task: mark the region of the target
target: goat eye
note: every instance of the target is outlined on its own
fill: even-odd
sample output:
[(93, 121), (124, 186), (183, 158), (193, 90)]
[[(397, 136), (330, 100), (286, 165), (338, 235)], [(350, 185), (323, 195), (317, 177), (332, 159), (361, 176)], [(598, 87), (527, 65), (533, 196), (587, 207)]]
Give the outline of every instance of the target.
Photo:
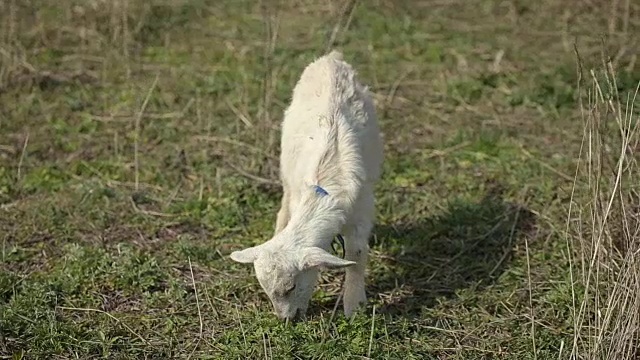
[(284, 295), (286, 296), (290, 294), (294, 289), (295, 291), (296, 285), (295, 283), (293, 286), (286, 291), (285, 291)]

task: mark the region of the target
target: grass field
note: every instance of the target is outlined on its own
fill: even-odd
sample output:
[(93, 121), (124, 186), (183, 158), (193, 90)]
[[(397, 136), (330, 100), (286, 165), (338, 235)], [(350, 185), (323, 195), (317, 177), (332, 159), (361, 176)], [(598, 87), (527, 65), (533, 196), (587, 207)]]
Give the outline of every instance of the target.
[[(0, 12), (0, 359), (78, 358), (317, 359), (635, 359), (640, 358), (640, 166), (639, 100), (634, 99), (640, 79), (640, 4), (632, 0), (507, 0), (238, 1), (226, 0), (159, 1), (115, 0), (2, 0)], [(306, 64), (333, 47), (340, 49), (373, 91), (385, 139), (384, 177), (377, 189), (378, 219), (371, 241), (367, 307), (351, 321), (334, 309), (340, 290), (342, 273), (324, 273), (306, 322), (286, 325), (277, 320), (250, 267), (229, 260), (229, 252), (265, 241), (272, 235), (281, 194), (278, 180), (279, 123), (295, 82)]]

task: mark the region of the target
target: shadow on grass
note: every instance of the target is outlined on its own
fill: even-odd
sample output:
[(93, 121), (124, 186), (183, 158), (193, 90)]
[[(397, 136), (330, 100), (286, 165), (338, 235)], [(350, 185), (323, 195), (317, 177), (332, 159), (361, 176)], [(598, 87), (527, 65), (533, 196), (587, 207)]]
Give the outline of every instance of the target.
[(384, 265), (375, 267), (380, 270), (371, 275), (368, 289), (371, 297), (380, 297), (384, 304), (380, 312), (391, 314), (418, 315), (422, 308), (433, 306), (437, 297), (452, 296), (460, 289), (470, 289), (477, 290), (491, 284), (500, 276), (511, 260), (514, 247), (531, 232), (535, 224), (535, 217), (531, 212), (518, 205), (504, 201), (501, 189), (493, 188), (478, 203), (454, 202), (438, 217), (378, 226), (374, 229), (377, 240), (373, 247), (378, 252), (371, 261), (381, 261)]

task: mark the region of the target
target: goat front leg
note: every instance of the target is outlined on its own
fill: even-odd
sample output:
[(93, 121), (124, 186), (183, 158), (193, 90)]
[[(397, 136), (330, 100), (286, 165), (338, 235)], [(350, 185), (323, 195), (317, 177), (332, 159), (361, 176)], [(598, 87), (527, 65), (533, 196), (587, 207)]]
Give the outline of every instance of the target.
[(369, 251), (368, 240), (373, 226), (371, 220), (360, 220), (359, 222), (345, 227), (345, 245), (346, 259), (357, 263), (354, 265), (346, 268), (344, 287), (344, 310), (345, 316), (349, 317), (353, 316), (358, 308), (367, 301), (365, 289), (365, 272), (368, 260), (368, 249)]
[(289, 202), (290, 204), (290, 198), (289, 191), (284, 187), (280, 210), (278, 212), (276, 221), (275, 232), (276, 236), (280, 232), (285, 228), (289, 221), (291, 216)]

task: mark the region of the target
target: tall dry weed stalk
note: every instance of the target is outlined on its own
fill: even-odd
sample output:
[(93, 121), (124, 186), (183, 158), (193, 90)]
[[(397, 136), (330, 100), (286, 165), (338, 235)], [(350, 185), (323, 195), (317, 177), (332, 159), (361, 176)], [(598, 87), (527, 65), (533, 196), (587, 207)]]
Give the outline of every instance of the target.
[(640, 358), (640, 255), (640, 168), (638, 164), (640, 153), (640, 113), (638, 93), (640, 85), (624, 93), (620, 93), (613, 67), (610, 63), (604, 65), (602, 69), (590, 71), (584, 82), (590, 85), (584, 89), (580, 89), (580, 103), (584, 125), (582, 148), (577, 168), (572, 201), (567, 223), (568, 243), (572, 253), (572, 281), (574, 333), (571, 355), (572, 359), (614, 359), (619, 360)]

